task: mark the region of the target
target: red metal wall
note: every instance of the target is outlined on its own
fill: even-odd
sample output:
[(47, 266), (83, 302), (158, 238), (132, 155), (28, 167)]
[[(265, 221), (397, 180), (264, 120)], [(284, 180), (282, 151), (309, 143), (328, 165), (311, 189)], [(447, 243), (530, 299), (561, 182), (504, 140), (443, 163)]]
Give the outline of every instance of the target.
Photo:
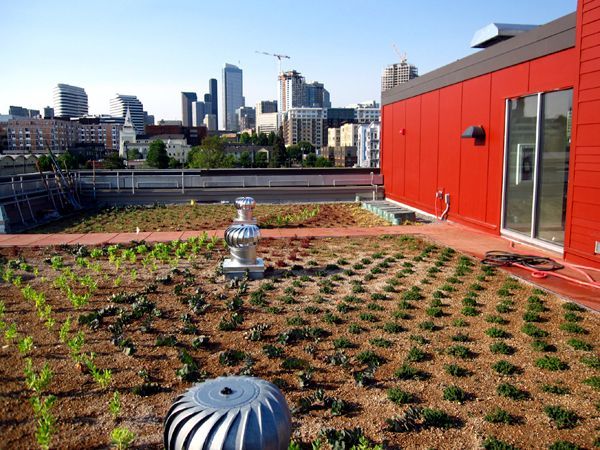
[(568, 260), (600, 267), (600, 255), (594, 255), (594, 246), (596, 241), (600, 241), (600, 0), (579, 0), (577, 14), (576, 43), (577, 68), (578, 72), (575, 84), (570, 173), (569, 180), (567, 223), (565, 239), (565, 255)]
[[(383, 107), (382, 166), (387, 197), (430, 213), (435, 213), (435, 192), (440, 189), (452, 196), (449, 219), (498, 234), (500, 230), (504, 145), (505, 99), (539, 92), (573, 87), (578, 69), (576, 49), (572, 48), (458, 83), (392, 104)], [(484, 145), (475, 145), (472, 139), (460, 139), (462, 133), (469, 125), (482, 125), (487, 133)], [(596, 134), (600, 137), (600, 105), (594, 111), (598, 120), (594, 125)], [(600, 147), (593, 147), (592, 153), (600, 159)], [(600, 79), (595, 92), (600, 102)], [(600, 208), (597, 208), (596, 222), (600, 223)], [(599, 175), (596, 179), (596, 188), (600, 188)], [(600, 160), (596, 160), (596, 167), (600, 172)], [(600, 7), (600, 0), (590, 1)], [(600, 59), (600, 51), (594, 54)], [(600, 45), (600, 33), (597, 40)], [(594, 220), (587, 214), (588, 220)]]

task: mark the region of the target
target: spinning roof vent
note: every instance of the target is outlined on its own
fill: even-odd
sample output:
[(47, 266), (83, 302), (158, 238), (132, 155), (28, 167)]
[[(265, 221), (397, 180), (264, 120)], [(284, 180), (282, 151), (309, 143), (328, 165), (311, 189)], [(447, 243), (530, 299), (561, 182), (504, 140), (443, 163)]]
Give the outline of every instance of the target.
[(288, 450), (291, 433), (291, 415), (285, 399), (280, 390), (274, 385), (261, 379), (244, 376), (221, 377), (198, 384), (176, 399), (168, 413), (164, 425), (164, 449), (169, 450), (189, 450), (194, 449), (217, 450), (232, 450), (236, 449), (255, 450)]
[(536, 25), (512, 24), (498, 23), (492, 23), (475, 32), (471, 42), (471, 48), (486, 48), (503, 41), (511, 38), (519, 34), (533, 29), (537, 27)]
[(225, 232), (225, 240), (230, 249), (231, 259), (226, 259), (223, 263), (223, 272), (227, 278), (242, 278), (247, 275), (252, 279), (258, 279), (263, 278), (265, 269), (264, 265), (264, 261), (256, 256), (256, 247), (260, 239), (260, 231), (253, 216), (253, 210), (256, 204), (253, 198), (249, 197), (239, 197), (234, 202), (237, 212), (237, 216)]

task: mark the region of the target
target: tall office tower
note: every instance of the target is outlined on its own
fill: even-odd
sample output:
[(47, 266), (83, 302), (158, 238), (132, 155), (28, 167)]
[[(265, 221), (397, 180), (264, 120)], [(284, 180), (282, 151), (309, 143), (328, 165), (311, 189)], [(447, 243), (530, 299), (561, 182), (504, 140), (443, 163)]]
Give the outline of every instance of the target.
[(268, 134), (271, 132), (277, 133), (279, 129), (279, 116), (277, 112), (277, 99), (272, 101), (261, 101), (256, 104), (256, 133), (258, 134), (263, 133)]
[(64, 84), (58, 84), (56, 85), (53, 92), (55, 117), (70, 117), (74, 118), (78, 117), (82, 117), (88, 114), (88, 96), (83, 88)]
[(196, 93), (192, 92), (181, 92), (182, 116), (182, 125), (187, 127), (192, 126), (192, 103), (197, 101), (197, 97)]
[[(207, 115), (209, 113), (214, 114), (217, 125), (218, 123), (218, 101), (217, 80), (215, 79), (209, 79), (209, 92), (211, 104), (211, 111), (206, 111)], [(205, 101), (206, 103), (206, 98)]]
[(212, 99), (211, 94), (207, 93), (203, 96), (204, 102), (205, 114), (212, 114), (213, 109), (212, 106)]
[(44, 108), (44, 112), (43, 117), (45, 119), (50, 119), (54, 118), (55, 115), (54, 108), (48, 106)]
[(236, 110), (237, 122), (239, 130), (243, 130), (254, 129), (256, 125), (256, 112), (255, 108), (251, 107), (247, 107), (243, 106)]
[(384, 70), (381, 79), (381, 88), (382, 92), (391, 89), (399, 84), (407, 82), (411, 79), (418, 77), (418, 70), (416, 66), (409, 64), (404, 57), (401, 62), (387, 66)]
[(239, 129), (236, 118), (236, 110), (245, 104), (243, 93), (243, 81), (242, 70), (235, 65), (225, 64), (222, 73), (222, 109), (221, 128), (225, 130), (237, 131)]
[(207, 108), (205, 103), (200, 101), (192, 102), (192, 115), (191, 126), (202, 126), (206, 112)]
[(133, 125), (137, 134), (143, 134), (145, 129), (145, 121), (143, 105), (137, 97), (133, 95), (126, 95), (116, 94), (115, 98), (110, 100), (110, 115), (116, 117), (126, 117), (127, 109), (129, 109)]
[(261, 114), (272, 113), (279, 111), (278, 110), (277, 100), (270, 101), (268, 100), (266, 101), (262, 101), (258, 102), (256, 106), (256, 110), (257, 114)]
[(291, 71), (279, 73), (279, 100), (278, 109), (279, 113), (283, 113), (292, 108), (301, 107), (305, 105), (305, 79), (299, 72), (293, 70)]
[(305, 103), (303, 106), (309, 107), (330, 108), (331, 106), (329, 92), (325, 89), (323, 83), (315, 82), (305, 84)]

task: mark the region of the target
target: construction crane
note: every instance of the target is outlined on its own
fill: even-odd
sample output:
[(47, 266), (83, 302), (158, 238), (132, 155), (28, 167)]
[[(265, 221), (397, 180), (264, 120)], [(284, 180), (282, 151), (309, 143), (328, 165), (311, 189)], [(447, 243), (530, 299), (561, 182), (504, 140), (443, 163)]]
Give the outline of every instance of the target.
[(290, 56), (285, 55), (281, 54), (274, 54), (262, 51), (255, 51), (255, 53), (261, 54), (269, 56), (272, 56), (278, 59), (278, 67), (279, 71), (278, 74), (282, 73), (281, 66), (281, 60), (284, 59), (291, 59)]
[(401, 53), (395, 43), (392, 43), (392, 46), (395, 52), (399, 58), (401, 63), (405, 63), (407, 59), (406, 54), (407, 53)]

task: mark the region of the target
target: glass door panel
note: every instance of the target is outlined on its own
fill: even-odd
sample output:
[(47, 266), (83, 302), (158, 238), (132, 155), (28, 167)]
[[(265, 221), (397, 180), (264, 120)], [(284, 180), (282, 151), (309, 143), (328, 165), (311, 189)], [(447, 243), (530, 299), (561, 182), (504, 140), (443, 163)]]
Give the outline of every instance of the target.
[(538, 95), (509, 100), (508, 104), (509, 112), (505, 189), (504, 228), (531, 236), (536, 160), (536, 146), (538, 106)]
[(543, 96), (541, 131), (541, 140), (539, 164), (539, 178), (536, 220), (536, 238), (563, 246), (564, 239), (570, 144), (572, 105), (572, 90), (549, 92)]

